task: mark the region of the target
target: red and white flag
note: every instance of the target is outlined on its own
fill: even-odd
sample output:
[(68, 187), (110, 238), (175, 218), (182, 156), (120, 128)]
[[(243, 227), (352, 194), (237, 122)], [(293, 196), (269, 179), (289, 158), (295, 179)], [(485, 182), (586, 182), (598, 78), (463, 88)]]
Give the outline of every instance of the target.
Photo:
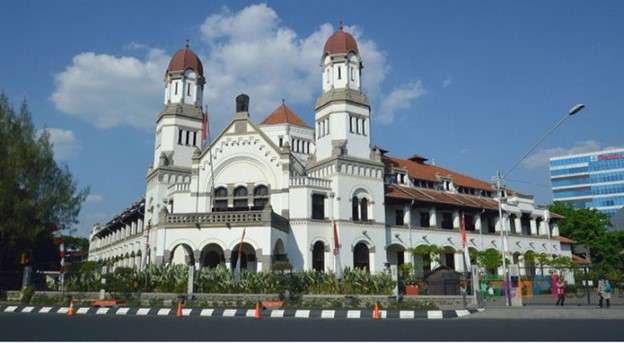
[(467, 234), (465, 220), (465, 216), (466, 215), (462, 214), (461, 221), (461, 240), (462, 242), (465, 261), (467, 261), (468, 264), (470, 260), (468, 245)]
[(333, 225), (333, 229), (334, 247), (334, 255), (339, 255), (339, 250), (340, 246), (338, 234), (337, 229), (336, 223), (334, 220)]

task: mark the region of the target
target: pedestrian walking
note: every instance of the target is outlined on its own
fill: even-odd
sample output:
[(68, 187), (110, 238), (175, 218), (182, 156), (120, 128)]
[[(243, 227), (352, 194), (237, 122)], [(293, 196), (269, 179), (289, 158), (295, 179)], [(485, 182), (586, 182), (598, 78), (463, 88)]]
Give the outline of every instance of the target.
[(557, 299), (556, 305), (564, 306), (565, 296), (565, 290), (566, 284), (564, 279), (560, 278), (557, 283), (556, 285)]
[(606, 307), (609, 308), (610, 306), (610, 301), (612, 290), (612, 288), (610, 282), (603, 276), (601, 276), (598, 282), (598, 294), (600, 298), (599, 303), (599, 307), (603, 309), (603, 301), (607, 302), (606, 303)]
[(558, 281), (559, 283), (559, 278), (556, 272), (554, 270), (551, 275), (550, 283), (551, 293), (553, 299), (558, 299), (557, 287)]

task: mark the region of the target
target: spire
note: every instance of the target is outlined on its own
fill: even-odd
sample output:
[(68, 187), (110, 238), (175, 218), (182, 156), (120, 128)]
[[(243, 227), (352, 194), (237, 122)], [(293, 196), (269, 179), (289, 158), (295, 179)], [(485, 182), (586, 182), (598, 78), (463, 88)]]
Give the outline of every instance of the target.
[(342, 31), (343, 31), (343, 22), (341, 19), (339, 22), (339, 30)]
[(191, 40), (187, 39), (185, 41), (185, 48), (189, 49), (190, 47), (190, 41)]

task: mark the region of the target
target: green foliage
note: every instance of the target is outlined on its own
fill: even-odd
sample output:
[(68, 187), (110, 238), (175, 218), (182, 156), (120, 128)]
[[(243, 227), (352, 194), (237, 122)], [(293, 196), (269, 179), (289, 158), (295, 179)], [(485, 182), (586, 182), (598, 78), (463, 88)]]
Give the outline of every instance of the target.
[(67, 166), (59, 166), (54, 159), (52, 145), (46, 131), (39, 133), (33, 125), (27, 105), (23, 102), (19, 111), (15, 111), (4, 94), (0, 95), (0, 214), (0, 270), (16, 270), (18, 266), (18, 257), (22, 252), (31, 253), (31, 262), (35, 267), (50, 268), (50, 261), (57, 262), (51, 240), (50, 228), (55, 224), (71, 225), (75, 223), (82, 204), (89, 190), (79, 190)]
[[(313, 271), (291, 272), (275, 272), (241, 273), (240, 279), (237, 283), (232, 272), (224, 267), (220, 266), (213, 269), (204, 268), (195, 274), (194, 291), (200, 293), (283, 293), (288, 290), (291, 294), (391, 294), (394, 284), (390, 276), (384, 273), (371, 274), (363, 270), (345, 269), (343, 279), (339, 281), (334, 273), (321, 273)], [(98, 291), (101, 287), (101, 279), (106, 278), (105, 289), (128, 299), (130, 293), (141, 292), (173, 292), (181, 294), (186, 292), (188, 273), (188, 267), (183, 265), (163, 266), (148, 265), (145, 269), (139, 271), (129, 268), (117, 268), (115, 272), (103, 275), (99, 273), (97, 267), (82, 273), (70, 274), (66, 283), (68, 290), (83, 291)]]
[(549, 207), (549, 211), (565, 216), (559, 223), (560, 234), (588, 247), (590, 251), (593, 268), (602, 273), (606, 273), (610, 271), (617, 270), (621, 272), (624, 268), (624, 254), (620, 254), (624, 249), (624, 233), (618, 232), (608, 232), (606, 227), (610, 224), (608, 215), (594, 209), (576, 209), (564, 203), (556, 202)]
[(490, 248), (483, 251), (479, 251), (477, 254), (477, 260), (480, 266), (488, 270), (494, 270), (502, 265), (502, 257), (499, 251), (492, 248)]
[(35, 293), (35, 288), (31, 286), (29, 286), (24, 288), (23, 288), (21, 292), (21, 302), (24, 303), (29, 303)]

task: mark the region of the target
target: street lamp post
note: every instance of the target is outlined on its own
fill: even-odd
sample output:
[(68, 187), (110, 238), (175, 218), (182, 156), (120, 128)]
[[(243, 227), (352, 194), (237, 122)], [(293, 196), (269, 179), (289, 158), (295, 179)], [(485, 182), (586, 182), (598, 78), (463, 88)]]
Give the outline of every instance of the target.
[(504, 187), (504, 179), (523, 161), (551, 134), (558, 128), (568, 119), (581, 111), (585, 108), (585, 104), (577, 104), (570, 109), (553, 127), (545, 132), (536, 143), (534, 143), (522, 157), (514, 163), (510, 169), (506, 173), (497, 172), (496, 180), (497, 198), (501, 236), (501, 247), (502, 263), (506, 301), (507, 306), (511, 306), (510, 281), (509, 271), (507, 269), (506, 257), (507, 251), (507, 242), (505, 222), (503, 219), (503, 211), (502, 206)]

